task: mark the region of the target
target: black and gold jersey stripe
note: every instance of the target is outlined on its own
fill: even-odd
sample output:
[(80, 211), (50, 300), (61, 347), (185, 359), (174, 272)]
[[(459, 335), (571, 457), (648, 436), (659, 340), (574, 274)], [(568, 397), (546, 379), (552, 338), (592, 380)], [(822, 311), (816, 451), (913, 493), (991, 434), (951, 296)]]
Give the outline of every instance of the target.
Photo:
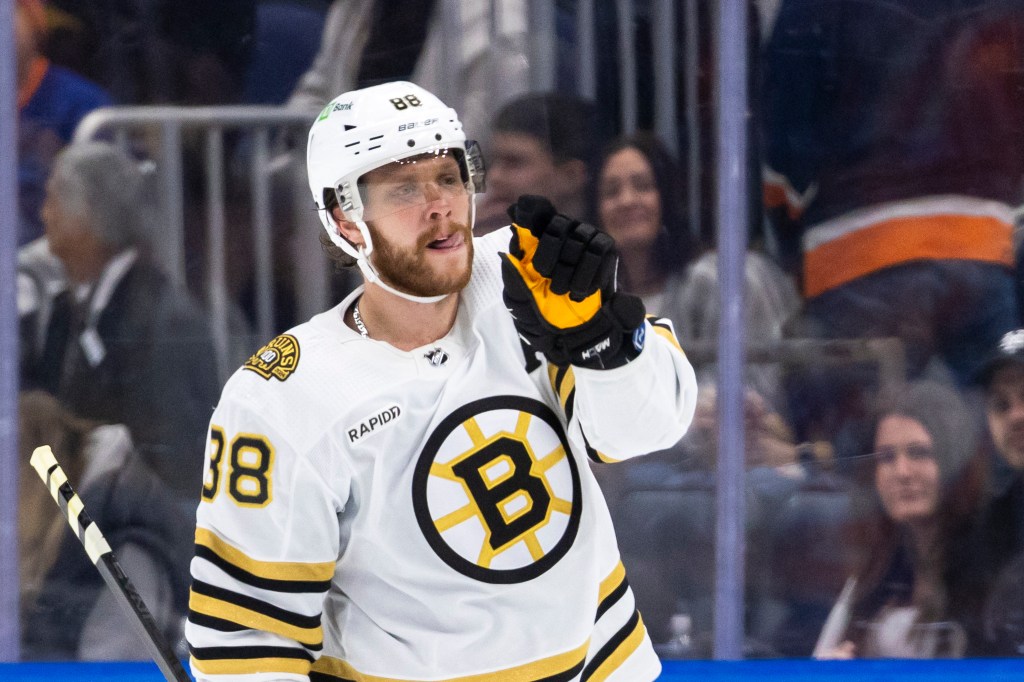
[[(571, 366), (560, 367), (549, 365), (549, 379), (564, 412), (567, 424), (571, 423), (574, 412), (575, 388), (575, 377)], [(611, 463), (619, 461), (598, 451), (591, 446), (584, 435), (586, 453), (591, 460), (600, 463)]]
[(302, 675), (308, 675), (313, 661), (313, 656), (300, 649), (284, 647), (257, 646), (245, 647), (210, 647), (200, 648), (190, 647), (190, 662), (193, 669), (207, 675), (237, 675), (261, 673), (284, 673)]
[(611, 457), (604, 453), (599, 451), (592, 447), (584, 434), (584, 444), (588, 457), (593, 461), (600, 463), (615, 463), (621, 461), (615, 458)]
[[(549, 379), (563, 409), (563, 411), (570, 412), (572, 409), (571, 399), (574, 393), (575, 381), (575, 377), (571, 366), (559, 367), (550, 363), (548, 367)], [(567, 413), (567, 421), (571, 420), (571, 416)]]
[[(582, 674), (580, 679), (598, 681), (606, 679), (628, 659), (642, 642), (646, 632), (638, 612), (634, 610), (630, 618), (589, 661), (585, 662), (589, 641), (575, 650), (520, 666), (484, 674), (450, 678), (445, 682), (567, 682)], [(344, 660), (325, 655), (314, 663), (309, 675), (311, 682), (405, 682), (400, 680), (363, 673)], [(628, 589), (624, 568), (621, 561), (600, 586), (599, 595), (598, 618), (625, 595)]]
[(664, 338), (673, 346), (686, 356), (676, 336), (673, 323), (669, 318), (658, 318), (652, 315), (648, 315), (647, 319), (655, 333)]
[(209, 530), (197, 527), (195, 538), (195, 555), (212, 563), (229, 575), (242, 583), (261, 589), (289, 593), (324, 593), (329, 589), (335, 568), (335, 562), (309, 563), (281, 562), (269, 562), (253, 559)]
[(599, 598), (595, 621), (601, 617), (605, 612), (615, 604), (625, 595), (628, 590), (628, 583), (626, 576), (624, 565), (620, 561), (612, 572), (601, 583), (599, 587)]
[[(189, 604), (190, 613), (200, 618), (215, 619), (238, 625), (244, 628), (269, 632), (299, 642), (311, 650), (322, 648), (323, 638), (320, 614), (308, 616), (291, 612), (256, 598), (212, 585), (198, 580), (193, 580)], [(213, 629), (225, 631), (224, 626)], [(196, 622), (195, 618), (190, 614), (191, 619)]]
[[(584, 667), (584, 661), (589, 645), (589, 641), (576, 649), (511, 668), (487, 673), (451, 678), (445, 682), (568, 682), (576, 678)], [(370, 675), (357, 670), (346, 661), (325, 655), (314, 664), (310, 676), (311, 682), (407, 682), (407, 681)]]
[(614, 671), (620, 667), (625, 660), (629, 658), (644, 640), (646, 631), (641, 618), (639, 612), (634, 610), (632, 617), (616, 633), (594, 656), (586, 665), (581, 676), (581, 681), (586, 682), (590, 680), (597, 682), (604, 680)]
[(190, 610), (188, 616), (189, 621), (197, 625), (222, 632), (239, 632), (250, 628), (231, 621)]
[[(188, 614), (188, 619), (193, 624), (221, 632), (239, 632), (251, 629), (250, 628), (231, 621), (190, 610)], [(304, 644), (305, 649), (309, 651), (320, 651), (324, 648), (322, 644)]]

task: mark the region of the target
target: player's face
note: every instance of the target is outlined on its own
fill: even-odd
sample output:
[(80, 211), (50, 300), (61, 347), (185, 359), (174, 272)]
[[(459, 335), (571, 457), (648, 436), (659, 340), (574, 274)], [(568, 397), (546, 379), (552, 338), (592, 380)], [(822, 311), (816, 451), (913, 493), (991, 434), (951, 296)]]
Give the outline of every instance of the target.
[(653, 170), (645, 156), (635, 148), (629, 147), (617, 152), (608, 158), (600, 174), (598, 188), (598, 206), (601, 225), (615, 241), (621, 251), (637, 250), (646, 251), (652, 248), (661, 227), (661, 204)]
[(911, 523), (933, 519), (938, 509), (940, 485), (940, 470), (934, 455), (932, 438), (923, 425), (915, 419), (900, 415), (889, 415), (882, 419), (877, 428), (875, 440), (875, 485), (883, 506), (888, 516), (897, 523)]
[(383, 278), (398, 289), (417, 296), (433, 296), (458, 292), (468, 283), (471, 273), (473, 248), (470, 221), (470, 195), (461, 177), (459, 164), (451, 155), (437, 156), (430, 155), (385, 166), (365, 174), (361, 182), (364, 200), (364, 218), (370, 230), (374, 249), (371, 259)]
[(1024, 469), (1024, 365), (1014, 363), (1003, 366), (994, 373), (986, 393), (986, 414), (990, 432), (997, 449), (1004, 459), (1015, 469)]

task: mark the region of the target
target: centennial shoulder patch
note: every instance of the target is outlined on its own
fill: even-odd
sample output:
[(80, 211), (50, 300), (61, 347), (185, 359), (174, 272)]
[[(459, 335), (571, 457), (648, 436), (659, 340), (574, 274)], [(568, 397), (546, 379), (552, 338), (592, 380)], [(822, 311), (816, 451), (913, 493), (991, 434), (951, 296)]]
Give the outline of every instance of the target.
[(248, 359), (244, 366), (245, 369), (255, 372), (266, 380), (273, 378), (284, 381), (296, 370), (300, 357), (300, 351), (298, 341), (294, 336), (287, 334), (282, 334), (272, 340)]

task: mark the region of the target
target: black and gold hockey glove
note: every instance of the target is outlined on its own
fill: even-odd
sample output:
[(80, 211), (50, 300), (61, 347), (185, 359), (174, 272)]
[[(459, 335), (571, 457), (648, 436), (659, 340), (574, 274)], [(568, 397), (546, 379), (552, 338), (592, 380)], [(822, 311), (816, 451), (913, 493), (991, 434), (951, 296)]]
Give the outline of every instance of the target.
[(513, 231), (508, 254), (502, 254), (503, 297), (522, 339), (532, 350), (541, 352), (553, 364), (609, 369), (624, 365), (638, 355), (643, 346), (645, 309), (640, 298), (616, 290), (617, 255), (612, 238), (592, 226), (557, 213), (551, 203), (544, 197), (524, 195), (508, 209)]

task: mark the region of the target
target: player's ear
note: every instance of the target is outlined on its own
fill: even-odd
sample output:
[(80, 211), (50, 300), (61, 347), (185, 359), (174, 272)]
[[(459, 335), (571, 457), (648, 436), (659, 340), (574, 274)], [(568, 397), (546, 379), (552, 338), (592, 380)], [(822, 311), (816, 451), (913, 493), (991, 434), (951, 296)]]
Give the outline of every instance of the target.
[(336, 206), (331, 209), (331, 214), (337, 227), (338, 234), (356, 246), (360, 246), (364, 244), (362, 235), (356, 225), (352, 222), (346, 219), (340, 207)]

